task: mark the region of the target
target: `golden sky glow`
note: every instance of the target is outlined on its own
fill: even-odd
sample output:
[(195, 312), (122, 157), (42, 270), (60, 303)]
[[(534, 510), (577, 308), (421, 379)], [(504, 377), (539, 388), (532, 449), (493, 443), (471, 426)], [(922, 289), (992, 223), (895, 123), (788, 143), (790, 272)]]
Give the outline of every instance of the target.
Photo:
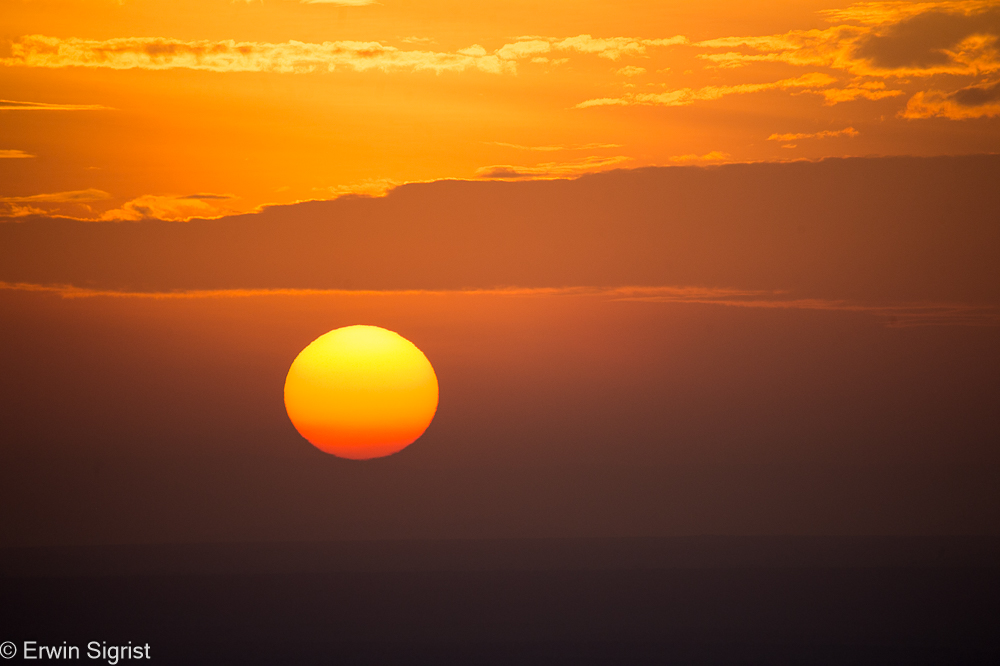
[(823, 158), (827, 156), (972, 153), (1000, 151), (1000, 2), (993, 0), (930, 2), (632, 2), (507, 1), (485, 5), (452, 0), (300, 2), (296, 0), (8, 0), (0, 8), (0, 213), (18, 216), (40, 211), (91, 219), (187, 219), (348, 193), (379, 194), (395, 184), (450, 178), (558, 178), (620, 167)]
[(438, 399), (438, 384), (433, 368), (420, 350), (398, 334), (379, 327), (355, 325), (337, 329), (319, 337), (298, 355), (289, 369), (284, 388), (284, 399), (288, 415), (300, 434), (321, 450), (344, 458), (367, 459), (396, 453), (418, 439), (428, 427), (436, 411)]

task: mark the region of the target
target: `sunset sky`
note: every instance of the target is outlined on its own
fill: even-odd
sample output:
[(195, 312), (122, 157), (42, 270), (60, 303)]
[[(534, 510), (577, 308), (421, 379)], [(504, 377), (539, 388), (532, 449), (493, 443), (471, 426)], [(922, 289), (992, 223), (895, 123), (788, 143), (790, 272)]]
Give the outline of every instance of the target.
[(1000, 0), (889, 1), (806, 0), (0, 0), (0, 633), (3, 659), (37, 645), (148, 644), (159, 663), (322, 664), (942, 664), (1000, 664)]
[(806, 0), (0, 0), (0, 631), (2, 657), (32, 642), (149, 641), (163, 664), (358, 664), (997, 664), (1000, 656), (1000, 0), (869, 2)]
[[(996, 534), (1000, 466), (1000, 234), (996, 205), (1000, 157), (1000, 3), (641, 2), (184, 0), (6, 0), (0, 4), (0, 415), (6, 435), (0, 458), (0, 544), (31, 545), (403, 538), (724, 534)], [(297, 354), (326, 332), (355, 324), (386, 328), (416, 345), (433, 367), (436, 412), (418, 440), (393, 456), (361, 463), (323, 454), (295, 431), (283, 404), (284, 381)]]
[(330, 199), (346, 193), (381, 194), (396, 184), (437, 180), (561, 178), (616, 168), (897, 155), (954, 155), (1000, 151), (1000, 3), (989, 0), (855, 3), (811, 0), (603, 1), (554, 0), (477, 3), (448, 0), (6, 0), (0, 4), (0, 214), (16, 217), (45, 213), (84, 219), (127, 220), (214, 217), (273, 204)]

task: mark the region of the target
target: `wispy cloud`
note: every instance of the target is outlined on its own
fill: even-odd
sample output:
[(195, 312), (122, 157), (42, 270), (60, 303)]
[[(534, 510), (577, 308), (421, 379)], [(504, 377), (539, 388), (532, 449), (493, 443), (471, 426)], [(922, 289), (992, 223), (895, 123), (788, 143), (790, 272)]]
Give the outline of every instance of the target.
[(687, 37), (679, 35), (670, 38), (652, 39), (644, 39), (628, 37), (617, 37), (595, 38), (588, 34), (583, 34), (572, 37), (562, 38), (535, 36), (520, 37), (514, 42), (505, 45), (495, 52), (503, 59), (515, 59), (531, 57), (537, 61), (544, 62), (548, 59), (537, 57), (554, 52), (571, 52), (593, 55), (615, 61), (625, 57), (641, 57), (647, 54), (648, 48), (680, 45), (688, 43)]
[(13, 149), (6, 150), (0, 150), (0, 159), (16, 159), (33, 158), (35, 156), (24, 151)]
[(341, 6), (364, 6), (378, 4), (375, 0), (300, 0), (301, 4), (329, 4)]
[(908, 102), (907, 106), (901, 113), (902, 117), (913, 119), (937, 117), (959, 120), (996, 116), (1000, 115), (1000, 80), (996, 82), (973, 85), (949, 93), (937, 90), (916, 93)]
[(819, 139), (840, 137), (842, 136), (855, 137), (861, 134), (852, 127), (848, 127), (841, 130), (832, 131), (826, 130), (814, 133), (788, 133), (780, 134), (774, 133), (766, 138), (770, 141), (793, 141), (805, 139)]
[[(9, 100), (0, 100), (0, 111), (76, 111), (99, 110), (113, 110), (109, 107), (98, 105), (58, 104), (51, 103), (29, 102)], [(6, 64), (4, 59), (0, 59), (0, 64)]]
[(0, 203), (77, 203), (90, 202), (104, 200), (111, 198), (111, 195), (103, 191), (96, 189), (80, 190), (22, 196), (0, 196)]
[(645, 74), (647, 70), (645, 68), (636, 66), (629, 65), (621, 68), (617, 70), (616, 74), (629, 77), (639, 76), (640, 75)]
[(617, 60), (624, 56), (642, 56), (646, 54), (648, 47), (663, 47), (687, 44), (689, 40), (685, 36), (677, 35), (669, 38), (651, 39), (640, 39), (624, 37), (600, 38), (594, 38), (587, 34), (560, 40), (552, 40), (553, 48), (564, 51), (574, 51), (582, 53), (593, 54), (612, 60)]
[(458, 290), (376, 290), (290, 289), (243, 289), (154, 292), (138, 292), (88, 289), (67, 285), (50, 285), (0, 282), (0, 290), (49, 293), (66, 298), (118, 298), (164, 300), (293, 297), (367, 298), (378, 297), (527, 297), (582, 297), (634, 302), (709, 305), (728, 307), (792, 310), (812, 310), (856, 313), (877, 316), (888, 327), (935, 326), (1000, 326), (1000, 311), (997, 307), (959, 303), (868, 304), (843, 300), (795, 298), (782, 291), (756, 290), (686, 286), (632, 286), (605, 288), (591, 287), (466, 289)]
[[(796, 30), (774, 35), (725, 37), (697, 42), (695, 48), (721, 51), (696, 55), (715, 68), (730, 69), (761, 63), (780, 63), (802, 67), (823, 67), (849, 74), (853, 78), (845, 84), (811, 91), (822, 95), (827, 105), (858, 100), (880, 100), (904, 95), (904, 91), (888, 87), (887, 80), (898, 86), (912, 78), (955, 77), (957, 85), (950, 90), (929, 90), (915, 93), (901, 116), (908, 118), (942, 117), (960, 119), (998, 115), (996, 103), (983, 99), (993, 82), (979, 77), (1000, 72), (1000, 3), (996, 0), (957, 0), (938, 2), (871, 2), (857, 3), (846, 8), (822, 12), (834, 25), (826, 29)], [(969, 77), (980, 78), (974, 85), (969, 86)]]
[(36, 206), (15, 204), (11, 203), (0, 203), (0, 217), (9, 218), (19, 218), (34, 215), (46, 215), (50, 212)]
[(237, 211), (220, 206), (217, 202), (234, 199), (234, 195), (222, 194), (200, 193), (188, 195), (143, 195), (127, 202), (118, 208), (107, 211), (101, 215), (99, 219), (109, 221), (136, 221), (150, 219), (156, 219), (174, 221), (187, 221), (195, 218), (208, 219), (221, 217)]
[(476, 170), (476, 177), (487, 179), (546, 179), (567, 178), (600, 171), (612, 168), (632, 158), (624, 156), (613, 156), (609, 157), (591, 156), (577, 161), (544, 163), (532, 166), (497, 165), (487, 166)]
[(698, 89), (686, 88), (658, 93), (630, 93), (614, 98), (600, 98), (587, 100), (576, 105), (576, 108), (586, 108), (598, 106), (627, 106), (636, 105), (659, 106), (686, 106), (698, 101), (715, 100), (728, 95), (755, 93), (770, 90), (783, 90), (791, 88), (814, 90), (827, 86), (835, 81), (833, 77), (820, 73), (809, 73), (799, 77), (764, 83), (731, 85), (725, 86), (709, 86)]
[(521, 41), (506, 44), (496, 51), (497, 56), (505, 60), (514, 60), (536, 56), (542, 54), (548, 53), (553, 49), (548, 41), (538, 39)]
[(930, 76), (942, 74), (971, 75), (1000, 69), (1000, 60), (996, 47), (997, 38), (1000, 33), (1000, 13), (995, 2), (977, 2), (863, 3), (844, 10), (827, 12), (828, 18), (858, 22), (862, 24), (842, 24), (822, 30), (795, 30), (776, 35), (729, 37), (700, 41), (693, 46), (714, 49), (743, 47), (744, 51), (731, 51), (697, 55), (717, 67), (732, 68), (760, 62), (780, 62), (798, 66), (822, 66), (846, 71), (855, 76), (883, 77)]
[(702, 163), (721, 162), (729, 160), (732, 156), (727, 153), (720, 151), (713, 151), (702, 155), (692, 154), (673, 156), (670, 159), (671, 162), (683, 164), (688, 163)]
[[(577, 104), (577, 109), (604, 106), (685, 106), (695, 102), (715, 100), (728, 95), (779, 89), (821, 95), (826, 106), (861, 100), (884, 100), (906, 94), (899, 87), (911, 77), (919, 79), (935, 76), (978, 77), (1000, 71), (1000, 0), (964, 0), (939, 2), (860, 2), (845, 9), (822, 12), (834, 25), (825, 29), (793, 30), (780, 34), (718, 37), (689, 44), (684, 38), (672, 38), (670, 43), (687, 45), (702, 52), (695, 55), (714, 69), (730, 70), (762, 63), (775, 63), (822, 70), (770, 83), (741, 83), (669, 90), (659, 93), (629, 93), (619, 96), (588, 99)], [(960, 100), (960, 95), (978, 99), (988, 94), (992, 81), (982, 80), (960, 92), (925, 91), (912, 99), (903, 116), (909, 118), (937, 116), (957, 119), (998, 115), (992, 99), (974, 104)], [(633, 40), (632, 45), (620, 44), (606, 52), (613, 59), (626, 55), (640, 55), (651, 40)], [(623, 75), (643, 73), (644, 68), (629, 65), (617, 71)], [(586, 40), (579, 40), (581, 51), (587, 48)]]
[(877, 100), (900, 96), (904, 94), (902, 90), (888, 89), (883, 81), (861, 81), (853, 82), (847, 86), (842, 88), (833, 87), (820, 90), (809, 91), (823, 96), (825, 105), (832, 105), (843, 102), (848, 102), (862, 99)]
[(373, 179), (367, 179), (347, 185), (339, 185), (326, 188), (318, 188), (320, 192), (328, 193), (334, 197), (334, 198), (347, 195), (354, 195), (374, 197), (380, 197), (384, 196), (392, 189), (401, 184), (401, 183), (392, 179), (384, 178), (377, 178)]
[[(554, 51), (597, 55), (614, 61), (627, 56), (644, 56), (650, 47), (660, 47), (688, 43), (683, 36), (660, 39), (642, 39), (626, 37), (595, 38), (585, 34), (567, 38), (538, 37), (522, 38), (502, 46), (491, 53), (478, 44), (452, 52), (403, 50), (377, 42), (344, 41), (315, 43), (293, 41), (278, 43), (197, 40), (189, 41), (165, 38), (121, 38), (98, 40), (31, 35), (19, 37), (12, 42), (9, 56), (0, 60), (1, 65), (51, 68), (74, 67), (97, 67), (117, 69), (165, 69), (180, 68), (224, 72), (265, 72), (298, 73), (335, 70), (340, 67), (357, 71), (433, 71), (437, 72), (474, 70), (492, 73), (515, 73), (518, 61), (526, 59), (545, 63), (551, 62), (545, 55)], [(404, 43), (425, 42), (421, 38), (405, 38)]]
[(866, 25), (877, 26), (895, 23), (931, 11), (944, 11), (968, 15), (988, 9), (997, 5), (996, 0), (946, 0), (931, 2), (916, 2), (884, 1), (856, 3), (844, 9), (823, 10), (819, 12), (832, 21), (858, 22)]
[[(375, 0), (299, 0), (300, 4), (329, 4), (339, 6), (364, 6), (376, 4), (380, 4)], [(257, 0), (243, 0), (249, 5)], [(122, 4), (125, 0), (119, 0)], [(235, 2), (238, 0), (233, 0), (231, 1)]]
[(552, 145), (530, 146), (518, 144), (490, 141), (492, 142), (483, 142), (489, 145), (494, 145), (519, 150), (549, 152), (575, 150), (587, 150), (602, 149), (621, 148), (622, 144), (606, 143), (593, 143), (570, 146)]
[(788, 297), (786, 292), (749, 291), (735, 292), (728, 295), (709, 289), (700, 294), (685, 288), (619, 288), (623, 295), (617, 296), (615, 300), (640, 301), (655, 303), (698, 303), (733, 307), (796, 310), (810, 310), (852, 312), (877, 316), (889, 327), (936, 326), (1000, 326), (1000, 309), (992, 305), (977, 305), (961, 303), (930, 303), (870, 304), (843, 300)]
[(117, 69), (146, 69), (159, 70), (181, 68), (221, 72), (259, 72), (304, 73), (318, 71), (333, 71), (339, 68), (357, 71), (431, 71), (438, 72), (475, 70), (492, 73), (514, 71), (513, 65), (496, 55), (477, 55), (415, 50), (402, 50), (376, 42), (347, 41), (312, 43), (292, 41), (281, 43), (222, 41), (189, 41), (161, 38), (120, 38), (105, 40), (91, 40), (33, 35), (19, 38), (12, 43), (10, 57), (0, 59), (2, 65), (51, 68), (74, 67), (95, 67)]
[(8, 218), (16, 218), (29, 216), (50, 214), (51, 210), (40, 207), (58, 204), (80, 204), (86, 206), (87, 203), (110, 199), (111, 195), (101, 190), (95, 189), (80, 190), (17, 196), (0, 196), (0, 216)]

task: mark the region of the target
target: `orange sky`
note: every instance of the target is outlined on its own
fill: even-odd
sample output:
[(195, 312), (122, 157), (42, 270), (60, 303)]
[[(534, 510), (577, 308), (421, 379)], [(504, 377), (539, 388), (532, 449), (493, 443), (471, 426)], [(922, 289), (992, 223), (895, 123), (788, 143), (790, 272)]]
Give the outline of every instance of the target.
[(972, 153), (1000, 151), (1000, 2), (989, 0), (911, 3), (676, 1), (585, 2), (507, 0), (486, 5), (448, 0), (341, 0), (5, 0), (0, 12), (0, 213), (17, 216), (41, 211), (86, 218), (129, 219), (213, 216), (267, 204), (331, 198), (346, 192), (378, 193), (397, 183), (442, 179), (564, 177), (617, 167), (823, 158), (827, 156)]

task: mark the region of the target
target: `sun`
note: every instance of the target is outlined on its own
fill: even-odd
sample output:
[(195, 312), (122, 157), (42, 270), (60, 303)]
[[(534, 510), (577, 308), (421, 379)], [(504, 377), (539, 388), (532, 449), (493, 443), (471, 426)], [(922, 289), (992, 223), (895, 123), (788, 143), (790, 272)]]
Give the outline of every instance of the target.
[(304, 438), (321, 450), (339, 457), (359, 460), (387, 456), (402, 450), (421, 436), (430, 424), (436, 412), (439, 397), (437, 377), (428, 359), (415, 345), (396, 333), (376, 326), (355, 325), (336, 329), (319, 337), (298, 354), (288, 372), (284, 387), (284, 401), (289, 418), (296, 429)]

